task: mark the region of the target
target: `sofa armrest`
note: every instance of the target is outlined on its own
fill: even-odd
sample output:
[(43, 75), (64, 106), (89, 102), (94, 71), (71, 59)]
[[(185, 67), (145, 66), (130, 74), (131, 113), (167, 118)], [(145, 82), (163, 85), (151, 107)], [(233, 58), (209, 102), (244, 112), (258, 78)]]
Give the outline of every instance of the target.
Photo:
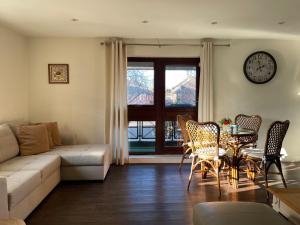
[(1, 177), (0, 175), (0, 218), (7, 218), (9, 217), (8, 206), (8, 198), (7, 185), (7, 181), (5, 177)]

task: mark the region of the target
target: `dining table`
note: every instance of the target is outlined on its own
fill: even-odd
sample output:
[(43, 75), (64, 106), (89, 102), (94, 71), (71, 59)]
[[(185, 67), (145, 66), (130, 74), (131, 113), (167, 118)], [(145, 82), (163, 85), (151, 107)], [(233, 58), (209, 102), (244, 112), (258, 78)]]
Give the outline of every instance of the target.
[(243, 137), (252, 137), (258, 134), (253, 130), (241, 128), (238, 128), (234, 131), (231, 129), (222, 128), (224, 129), (221, 129), (221, 140), (227, 151), (231, 150), (231, 154), (232, 154), (230, 162), (230, 169), (231, 167), (230, 173), (230, 177), (229, 175), (231, 185), (234, 189), (238, 189), (239, 179), (239, 166), (241, 158), (240, 150), (245, 144), (245, 143), (241, 141)]

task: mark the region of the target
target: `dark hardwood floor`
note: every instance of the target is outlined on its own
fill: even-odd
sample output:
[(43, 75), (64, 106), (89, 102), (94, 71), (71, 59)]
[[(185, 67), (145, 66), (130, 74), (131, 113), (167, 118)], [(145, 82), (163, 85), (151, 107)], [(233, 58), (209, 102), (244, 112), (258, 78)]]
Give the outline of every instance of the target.
[[(26, 225), (130, 225), (167, 225), (171, 224), (178, 225), (187, 225), (192, 224), (192, 207), (199, 202), (210, 201), (218, 201), (218, 191), (215, 178), (209, 176), (206, 180), (202, 180), (200, 175), (196, 175), (193, 179), (189, 193), (186, 191), (187, 179), (189, 171), (189, 164), (185, 164), (181, 172), (178, 171), (178, 165), (174, 164), (149, 164), (145, 165), (131, 165), (123, 167), (112, 166), (106, 179), (104, 182), (64, 182), (60, 183), (26, 220)], [(223, 177), (221, 201), (249, 201), (262, 202), (266, 203), (266, 197), (265, 192), (259, 184), (263, 182), (260, 178), (255, 185), (244, 177), (246, 175), (242, 175), (240, 188), (237, 191), (232, 189)], [(284, 165), (285, 176), (289, 187), (300, 187), (300, 163), (289, 163)], [(274, 174), (270, 185), (281, 186), (280, 177)]]

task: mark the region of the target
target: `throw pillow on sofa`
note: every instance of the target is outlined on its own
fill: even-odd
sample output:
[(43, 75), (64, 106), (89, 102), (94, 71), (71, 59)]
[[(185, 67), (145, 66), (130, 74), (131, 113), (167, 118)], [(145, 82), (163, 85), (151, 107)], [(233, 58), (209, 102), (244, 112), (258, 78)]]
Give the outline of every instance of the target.
[(58, 125), (57, 122), (43, 122), (41, 123), (32, 123), (32, 125), (39, 125), (43, 124), (46, 125), (48, 133), (48, 136), (50, 149), (55, 148), (53, 147), (58, 146), (62, 145), (61, 143), (61, 139), (60, 134), (58, 129)]
[(50, 150), (49, 145), (49, 140), (48, 135), (47, 128), (45, 124), (42, 124), (38, 125), (27, 125), (19, 126), (17, 130), (17, 135), (19, 142), (21, 155), (25, 156), (26, 155), (32, 155), (41, 153), (46, 152)]
[(62, 145), (61, 140), (60, 134), (59, 131), (57, 122), (47, 122), (42, 124), (46, 124), (47, 128), (48, 128), (52, 131), (50, 131), (52, 137), (52, 141), (54, 146), (58, 146)]

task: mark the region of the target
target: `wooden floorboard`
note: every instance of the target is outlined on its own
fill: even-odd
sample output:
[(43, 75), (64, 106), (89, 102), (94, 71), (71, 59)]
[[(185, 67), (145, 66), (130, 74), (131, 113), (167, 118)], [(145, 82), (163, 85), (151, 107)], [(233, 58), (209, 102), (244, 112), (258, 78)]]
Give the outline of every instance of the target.
[[(192, 209), (195, 204), (206, 201), (219, 201), (215, 178), (209, 176), (206, 180), (202, 180), (199, 175), (194, 176), (189, 193), (186, 191), (187, 179), (189, 171), (189, 164), (185, 165), (180, 173), (176, 164), (148, 164), (146, 165), (130, 165), (122, 167), (112, 166), (104, 182), (61, 182), (26, 220), (26, 225), (130, 225), (166, 225), (170, 224), (177, 225), (192, 225)], [(223, 179), (221, 201), (247, 201), (262, 202), (266, 203), (266, 197), (265, 192), (261, 187), (262, 179), (258, 179), (255, 184), (245, 178), (245, 175), (241, 175), (241, 185), (238, 191), (232, 189), (227, 183), (226, 179)], [(300, 187), (300, 163), (289, 163), (284, 165), (285, 176), (289, 187)], [(275, 175), (271, 177), (271, 185), (276, 186), (281, 186), (280, 178)]]

